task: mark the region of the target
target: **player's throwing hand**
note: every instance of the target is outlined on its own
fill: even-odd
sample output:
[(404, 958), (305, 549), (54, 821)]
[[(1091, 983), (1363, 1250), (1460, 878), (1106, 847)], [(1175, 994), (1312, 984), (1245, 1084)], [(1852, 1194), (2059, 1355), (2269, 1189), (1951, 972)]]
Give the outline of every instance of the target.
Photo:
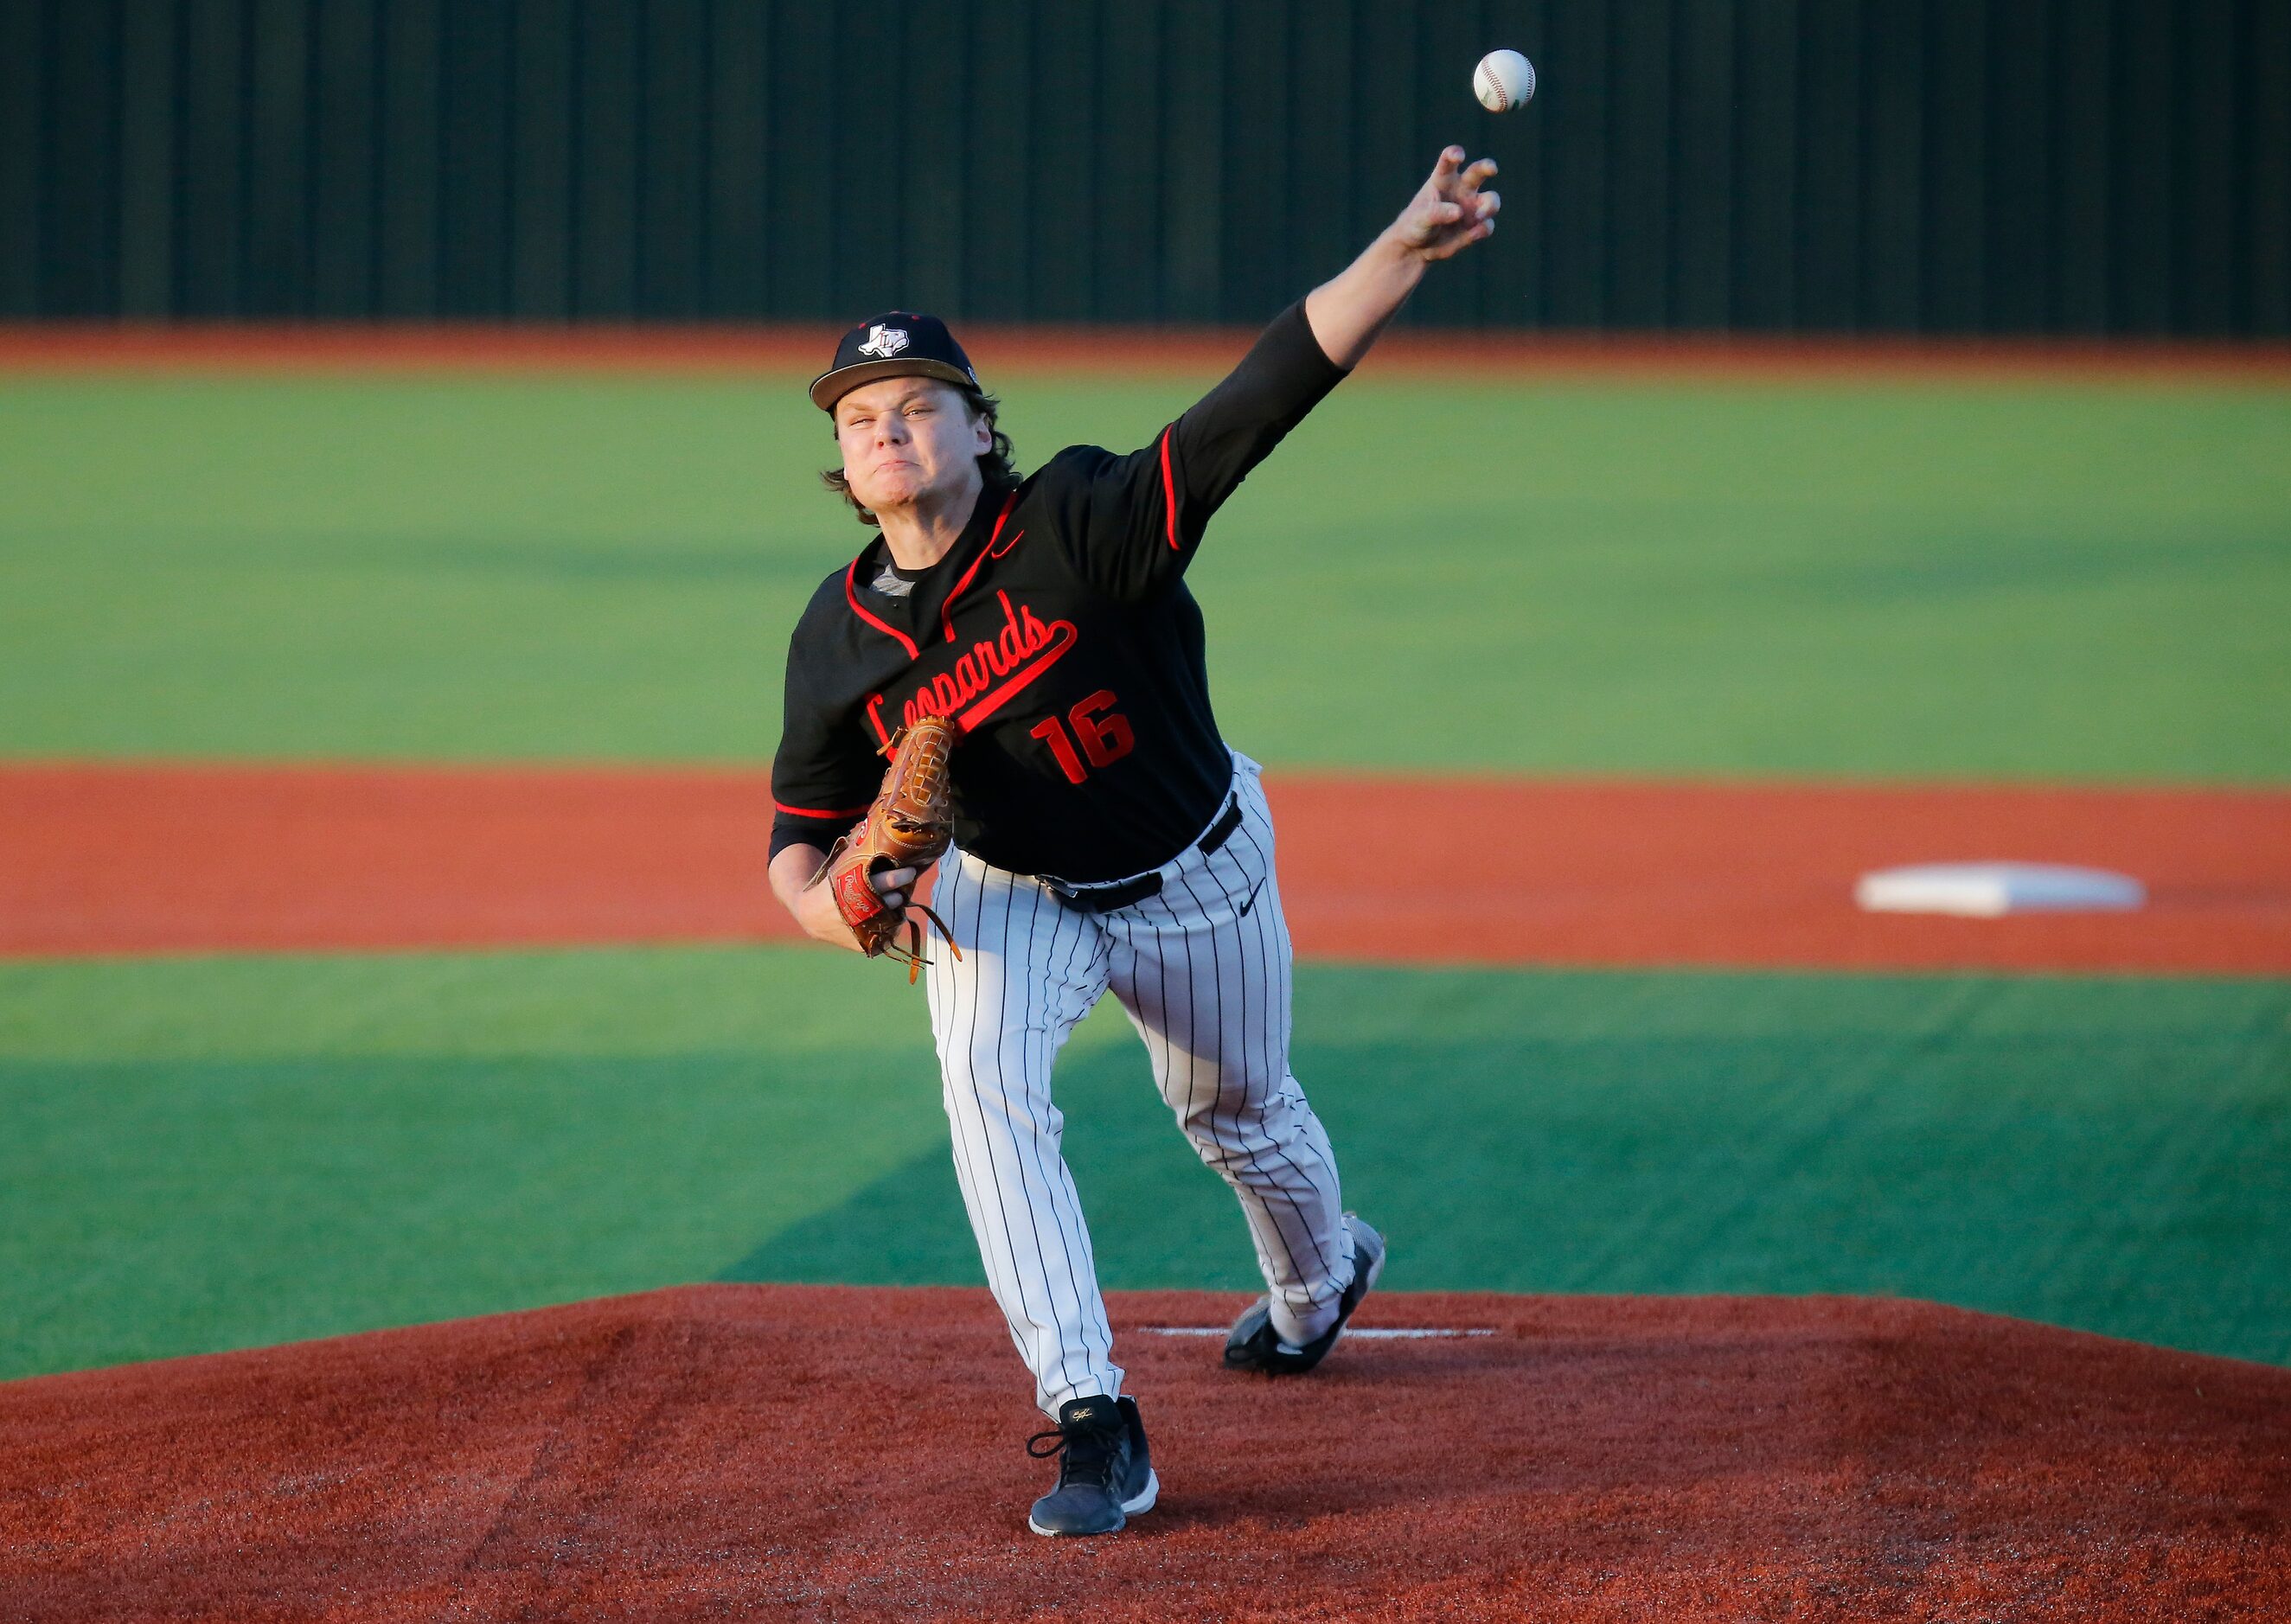
[(1482, 158), (1466, 165), (1467, 152), (1459, 145), (1443, 149), (1431, 175), (1395, 222), (1389, 235), (1427, 262), (1445, 260), (1469, 245), (1492, 236), (1500, 205), (1499, 194), (1483, 189), (1499, 170), (1491, 158)]
[(1465, 149), (1452, 145), (1443, 150), (1431, 174), (1389, 227), (1344, 271), (1313, 291), (1305, 301), (1307, 319), (1326, 357), (1347, 371), (1358, 363), (1433, 263), (1446, 260), (1492, 234), (1500, 204), (1499, 194), (1482, 189), (1497, 173), (1496, 162), (1486, 157), (1467, 165)]

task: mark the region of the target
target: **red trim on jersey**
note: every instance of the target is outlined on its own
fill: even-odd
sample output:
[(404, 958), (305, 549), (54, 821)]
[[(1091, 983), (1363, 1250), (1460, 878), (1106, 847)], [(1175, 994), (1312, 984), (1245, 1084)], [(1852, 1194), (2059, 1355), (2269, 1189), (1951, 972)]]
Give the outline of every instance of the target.
[[(942, 616), (946, 642), (956, 640), (951, 620), (951, 611), (954, 603), (969, 587), (985, 561), (991, 557), (999, 558), (1008, 551), (1007, 548), (998, 551), (995, 545), (1016, 502), (1017, 492), (1014, 489), (1006, 499), (985, 547), (959, 580), (943, 605)], [(1012, 536), (1010, 545), (1014, 545), (1024, 534), (1023, 529)]]
[(896, 639), (905, 650), (911, 661), (919, 657), (919, 648), (912, 639), (887, 623), (865, 610), (857, 599), (856, 589), (856, 570), (858, 560), (856, 557), (847, 568), (846, 582), (847, 601), (856, 615), (865, 623)]
[(855, 816), (868, 810), (870, 803), (863, 803), (857, 807), (847, 809), (834, 810), (808, 808), (791, 806), (775, 800), (774, 806), (777, 813), (791, 816), (823, 819), (842, 819)]
[(1168, 541), (1173, 551), (1181, 551), (1178, 531), (1177, 505), (1171, 468), (1169, 440), (1174, 423), (1164, 430), (1160, 446), (1160, 459), (1163, 486)]

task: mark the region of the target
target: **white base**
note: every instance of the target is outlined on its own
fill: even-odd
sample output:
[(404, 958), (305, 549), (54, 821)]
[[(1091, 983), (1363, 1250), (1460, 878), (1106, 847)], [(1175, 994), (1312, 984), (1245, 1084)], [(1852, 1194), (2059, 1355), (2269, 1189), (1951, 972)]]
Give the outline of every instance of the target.
[(1869, 912), (1932, 913), (1984, 918), (2037, 912), (2134, 911), (2145, 904), (2145, 889), (2137, 879), (2108, 871), (2057, 864), (2004, 862), (1922, 864), (1874, 872), (1861, 876), (1854, 888), (1857, 905)]

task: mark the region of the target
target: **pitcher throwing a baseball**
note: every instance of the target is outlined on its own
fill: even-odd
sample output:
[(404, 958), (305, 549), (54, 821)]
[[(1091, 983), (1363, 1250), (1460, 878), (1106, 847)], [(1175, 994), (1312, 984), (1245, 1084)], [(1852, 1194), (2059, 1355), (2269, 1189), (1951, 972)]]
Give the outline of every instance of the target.
[[(1451, 147), (1398, 218), (1346, 269), (1275, 318), (1230, 374), (1137, 452), (1070, 446), (1022, 478), (969, 359), (936, 318), (894, 311), (848, 333), (810, 396), (832, 419), (841, 464), (824, 477), (881, 535), (820, 584), (790, 641), (770, 869), (774, 891), (810, 935), (832, 945), (882, 950), (911, 902), (917, 868), (840, 862), (832, 883), (815, 883), (838, 836), (943, 775), (951, 792), (951, 836), (931, 898), (945, 933), (906, 931), (921, 953), (959, 1183), (991, 1288), (1055, 1428), (1029, 1447), (1061, 1458), (1056, 1486), (1033, 1505), (1029, 1525), (1044, 1535), (1109, 1533), (1154, 1504), (1158, 1490), (1137, 1402), (1125, 1392), (1051, 1094), (1052, 1061), (1073, 1026), (1110, 989), (1143, 1039), (1156, 1084), (1198, 1154), (1237, 1194), (1269, 1292), (1234, 1325), (1223, 1355), (1229, 1368), (1283, 1377), (1311, 1371), (1329, 1352), (1383, 1266), (1383, 1239), (1343, 1209), (1330, 1141), (1290, 1070), (1290, 952), (1275, 874), (1274, 830), (1255, 764), (1224, 744), (1208, 695), (1202, 618), (1184, 579), (1213, 513), (1248, 473), (1359, 362), (1426, 271), (1495, 229), (1494, 165)], [(889, 794), (884, 760), (928, 717), (923, 735), (955, 742)]]

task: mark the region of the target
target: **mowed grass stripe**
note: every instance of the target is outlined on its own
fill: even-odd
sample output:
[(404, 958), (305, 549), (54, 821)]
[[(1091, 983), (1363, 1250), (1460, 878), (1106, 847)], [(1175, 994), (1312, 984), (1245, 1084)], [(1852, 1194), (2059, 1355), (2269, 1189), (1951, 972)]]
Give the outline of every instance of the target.
[(920, 1000), (896, 1000), (866, 964), (827, 953), (689, 952), (103, 961), (0, 966), (0, 1375), (232, 1347), (567, 1300), (709, 1275), (765, 1233), (847, 1199), (852, 1188), (922, 1154), (935, 1140), (934, 1072)]
[[(1367, 376), (1338, 390), (1235, 496), (1195, 570), (1226, 733), (1271, 764), (1588, 771), (2280, 781), (2291, 773), (2291, 390), (2186, 382), (1427, 382)], [(774, 746), (786, 631), (810, 589), (864, 538), (814, 478), (833, 446), (795, 379), (14, 377), (0, 381), (0, 755), (284, 758), (761, 760)], [(1197, 383), (1001, 377), (1024, 462), (1073, 439), (1144, 445)]]
[[(953, 1191), (920, 998), (880, 967), (796, 947), (685, 951), (107, 961), (0, 965), (0, 1375), (246, 1346), (716, 1277), (975, 1282), (978, 1268)], [(1395, 1288), (1588, 1291), (1885, 1291), (1926, 1297), (2215, 1353), (2291, 1363), (2291, 985), (2270, 981), (1428, 971), (1306, 965), (1298, 981), (1298, 1073), (1333, 1129), (1352, 1202), (1392, 1232)], [(1070, 1149), (1109, 1286), (1252, 1286), (1248, 1242), (1224, 1187), (1192, 1157), (1153, 1094), (1135, 1039), (1110, 1005), (1079, 1031), (1058, 1074)]]

